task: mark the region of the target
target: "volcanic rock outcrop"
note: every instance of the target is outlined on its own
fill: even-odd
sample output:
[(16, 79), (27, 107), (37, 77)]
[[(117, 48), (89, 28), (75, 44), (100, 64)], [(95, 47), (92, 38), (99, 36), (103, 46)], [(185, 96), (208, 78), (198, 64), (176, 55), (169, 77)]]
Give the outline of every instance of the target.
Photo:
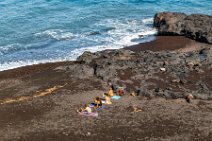
[(197, 41), (208, 43), (212, 44), (212, 16), (200, 14), (195, 14), (187, 15), (183, 13), (163, 12), (161, 13), (157, 13), (154, 18), (154, 27), (156, 27), (158, 29), (159, 35), (184, 35), (189, 38), (193, 39)]
[[(115, 83), (113, 84), (124, 86), (128, 90), (142, 89), (142, 94), (149, 97), (153, 97), (157, 96), (169, 98), (182, 98), (191, 93), (195, 98), (202, 99), (212, 99), (212, 85), (211, 81), (212, 79), (211, 74), (212, 64), (211, 59), (212, 55), (212, 51), (210, 47), (198, 51), (186, 53), (171, 52), (167, 51), (157, 52), (146, 51), (137, 53), (127, 50), (108, 50), (100, 52), (94, 53), (86, 52), (78, 58), (79, 66), (89, 68), (94, 70), (88, 72), (93, 72), (93, 77), (96, 77), (104, 81)], [(84, 76), (87, 74), (85, 73), (80, 74), (78, 70), (78, 73), (74, 74), (76, 77), (80, 76)], [(92, 77), (91, 73), (89, 73), (89, 77)]]

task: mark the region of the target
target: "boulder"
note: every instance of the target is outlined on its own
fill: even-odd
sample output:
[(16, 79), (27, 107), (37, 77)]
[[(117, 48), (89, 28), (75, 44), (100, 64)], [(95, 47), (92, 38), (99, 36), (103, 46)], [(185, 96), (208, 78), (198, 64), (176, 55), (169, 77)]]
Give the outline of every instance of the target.
[(212, 44), (212, 16), (205, 15), (201, 14), (197, 14), (187, 15), (183, 13), (167, 12), (163, 12), (161, 13), (157, 13), (154, 17), (154, 28), (155, 26), (158, 30), (159, 35), (185, 35), (185, 36), (195, 40), (198, 41), (207, 43)]
[(158, 28), (159, 34), (168, 35), (174, 35), (179, 34), (177, 35), (181, 34), (181, 30), (178, 26), (177, 28), (177, 23), (178, 23), (184, 20), (186, 16), (186, 14), (180, 13), (165, 12), (161, 13), (157, 13), (154, 17), (154, 27)]
[(88, 51), (85, 51), (82, 55), (77, 58), (77, 61), (81, 63), (86, 63), (87, 64), (91, 63), (94, 58), (96, 58), (96, 55), (95, 54)]

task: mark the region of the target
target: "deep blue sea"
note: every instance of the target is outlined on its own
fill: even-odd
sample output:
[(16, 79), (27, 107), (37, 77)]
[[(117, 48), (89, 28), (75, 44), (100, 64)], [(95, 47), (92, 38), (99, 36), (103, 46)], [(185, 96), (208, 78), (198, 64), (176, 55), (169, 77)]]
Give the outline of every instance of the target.
[[(57, 61), (74, 60), (86, 50), (94, 52), (106, 49), (115, 49), (143, 42), (154, 40), (154, 34), (156, 34), (156, 30), (152, 28), (153, 18), (154, 14), (160, 11), (170, 11), (183, 12), (188, 14), (195, 13), (200, 13), (212, 15), (212, 0), (0, 0), (0, 71), (27, 65)], [(143, 35), (142, 39), (139, 35)]]

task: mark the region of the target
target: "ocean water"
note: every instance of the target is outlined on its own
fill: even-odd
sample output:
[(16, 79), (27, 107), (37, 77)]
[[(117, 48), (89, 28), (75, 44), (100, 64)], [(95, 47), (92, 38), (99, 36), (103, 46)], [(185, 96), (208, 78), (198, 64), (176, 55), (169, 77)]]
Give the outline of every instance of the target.
[(200, 13), (212, 15), (212, 0), (0, 0), (0, 71), (34, 64), (58, 61), (74, 60), (85, 51), (90, 51), (94, 52), (106, 49), (112, 49), (123, 48), (123, 47), (153, 40), (156, 33), (156, 31), (152, 26), (154, 13), (164, 11), (170, 11), (183, 12), (188, 14), (195, 13)]

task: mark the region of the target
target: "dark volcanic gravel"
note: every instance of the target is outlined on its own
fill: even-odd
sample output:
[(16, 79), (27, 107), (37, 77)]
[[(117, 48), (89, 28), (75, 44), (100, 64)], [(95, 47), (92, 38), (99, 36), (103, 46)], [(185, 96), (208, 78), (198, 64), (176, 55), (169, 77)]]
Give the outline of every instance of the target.
[[(124, 140), (137, 141), (141, 140), (154, 141), (174, 141), (178, 140), (189, 141), (211, 141), (212, 137), (212, 80), (212, 52), (210, 47), (206, 46), (206, 48), (190, 52), (163, 51), (159, 52), (146, 51), (142, 52), (134, 52), (127, 50), (110, 50), (94, 53), (86, 52), (79, 58), (77, 62), (67, 62), (38, 65), (0, 72), (0, 141), (55, 141), (86, 140), (99, 141)], [(112, 101), (112, 105), (107, 105), (103, 110), (99, 111), (99, 118), (84, 117), (77, 114), (76, 110), (84, 104), (92, 101), (94, 97), (98, 96), (102, 97), (103, 93), (108, 91), (108, 82), (118, 85), (123, 86), (127, 92), (119, 101)], [(141, 96), (130, 97), (130, 92), (138, 90), (136, 89), (141, 89)], [(191, 93), (194, 97), (189, 104), (185, 101), (185, 97)], [(141, 110), (135, 113), (134, 107)]]

